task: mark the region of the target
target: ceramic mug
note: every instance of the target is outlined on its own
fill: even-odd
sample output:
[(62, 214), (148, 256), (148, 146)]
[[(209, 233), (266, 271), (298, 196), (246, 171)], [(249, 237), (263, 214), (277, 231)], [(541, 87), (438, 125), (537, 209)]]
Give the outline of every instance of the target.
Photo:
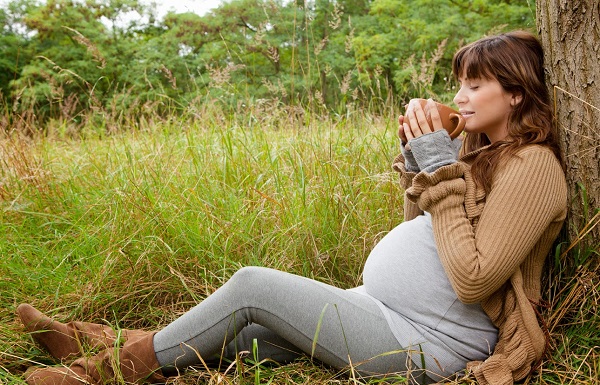
[[(448, 106), (434, 101), (441, 119), (443, 128), (447, 131), (451, 139), (458, 137), (463, 130), (466, 122), (464, 117), (459, 112)], [(419, 102), (424, 111), (428, 122), (432, 129), (433, 129), (431, 118), (427, 104), (427, 99), (413, 99), (418, 102)]]

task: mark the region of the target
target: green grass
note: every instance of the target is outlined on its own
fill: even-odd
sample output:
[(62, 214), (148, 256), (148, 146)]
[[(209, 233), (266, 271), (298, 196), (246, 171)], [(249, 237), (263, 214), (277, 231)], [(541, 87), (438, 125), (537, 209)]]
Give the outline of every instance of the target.
[[(29, 302), (62, 320), (77, 318), (131, 328), (160, 328), (217, 288), (242, 265), (270, 266), (348, 288), (359, 284), (363, 264), (373, 245), (402, 219), (402, 193), (390, 165), (398, 146), (395, 119), (365, 116), (348, 119), (307, 119), (304, 126), (268, 124), (242, 118), (226, 119), (215, 116), (190, 122), (175, 119), (109, 136), (90, 132), (82, 138), (57, 137), (32, 140), (16, 137), (1, 140), (0, 203), (0, 333), (0, 384), (23, 384), (21, 374), (31, 362), (53, 363), (23, 332), (13, 313), (20, 302)], [(597, 254), (576, 266), (564, 262), (568, 257), (557, 257), (553, 268), (558, 280), (547, 287), (555, 307), (547, 312), (554, 320), (555, 353), (531, 382), (549, 384), (586, 384), (599, 375), (599, 325), (595, 306), (598, 301)], [(343, 375), (303, 360), (280, 368), (243, 362), (226, 373), (192, 371), (174, 382), (247, 384), (254, 383), (305, 384), (357, 383)]]
[[(219, 286), (242, 265), (261, 265), (282, 269), (346, 287), (359, 283), (361, 267), (370, 249), (384, 233), (401, 221), (402, 196), (390, 166), (396, 143), (393, 126), (365, 120), (355, 125), (321, 122), (299, 129), (246, 129), (233, 121), (203, 126), (160, 125), (151, 132), (133, 131), (100, 139), (7, 140), (3, 142), (2, 195), (0, 252), (2, 256), (0, 294), (3, 335), (1, 350), (3, 370), (18, 374), (26, 365), (25, 359), (36, 359), (39, 352), (15, 322), (14, 309), (19, 302), (31, 302), (62, 319), (79, 318), (94, 321), (104, 320), (122, 327), (161, 327)], [(13, 375), (4, 374), (8, 381), (15, 381)]]

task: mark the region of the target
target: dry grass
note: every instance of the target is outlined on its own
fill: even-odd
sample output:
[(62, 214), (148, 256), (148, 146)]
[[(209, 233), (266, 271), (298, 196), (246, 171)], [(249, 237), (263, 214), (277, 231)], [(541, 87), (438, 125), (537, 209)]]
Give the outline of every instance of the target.
[[(165, 121), (99, 139), (54, 137), (49, 139), (8, 136), (0, 144), (2, 155), (2, 239), (0, 247), (3, 256), (0, 287), (2, 339), (0, 349), (0, 382), (22, 384), (21, 373), (32, 361), (53, 365), (53, 361), (22, 334), (13, 312), (19, 302), (30, 301), (62, 319), (106, 320), (119, 327), (153, 328), (165, 325), (224, 282), (240, 265), (253, 264), (272, 266), (345, 287), (357, 285), (363, 259), (374, 244), (400, 217), (401, 193), (388, 166), (396, 144), (394, 120), (370, 116), (343, 121), (314, 119), (312, 126), (285, 114), (244, 127), (241, 122), (254, 121), (250, 117), (227, 119), (219, 115), (205, 115), (202, 125)], [(599, 374), (599, 325), (597, 310), (599, 295), (597, 250), (584, 229), (572, 245), (559, 247), (551, 265), (545, 292), (552, 305), (546, 312), (553, 348), (541, 370), (526, 382), (546, 384), (590, 384)], [(281, 367), (241, 360), (223, 371), (197, 369), (169, 380), (173, 383), (240, 384), (253, 383), (304, 384), (364, 383), (368, 382), (303, 360)], [(454, 383), (473, 384), (471, 378)], [(587, 227), (597, 224), (597, 214)]]

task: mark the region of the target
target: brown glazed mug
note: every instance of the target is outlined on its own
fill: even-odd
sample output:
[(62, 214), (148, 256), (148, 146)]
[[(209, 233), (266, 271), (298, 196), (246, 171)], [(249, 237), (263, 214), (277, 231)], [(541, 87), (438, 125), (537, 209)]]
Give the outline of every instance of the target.
[[(466, 122), (464, 117), (459, 112), (448, 106), (434, 101), (441, 119), (443, 128), (447, 131), (451, 139), (458, 137), (463, 130)], [(433, 126), (429, 110), (427, 106), (427, 99), (413, 99), (418, 102), (419, 102), (424, 111), (428, 122), (433, 130)]]

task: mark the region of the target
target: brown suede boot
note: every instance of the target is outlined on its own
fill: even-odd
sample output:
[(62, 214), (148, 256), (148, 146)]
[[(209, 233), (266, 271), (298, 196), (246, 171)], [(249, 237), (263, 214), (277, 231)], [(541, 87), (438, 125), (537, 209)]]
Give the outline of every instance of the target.
[[(20, 304), (17, 309), (17, 313), (25, 327), (31, 334), (35, 341), (41, 345), (54, 357), (60, 360), (80, 356), (83, 352), (83, 347), (106, 349), (113, 346), (117, 339), (117, 334), (111, 327), (99, 324), (75, 321), (70, 322), (66, 324), (53, 320), (42, 313), (29, 304)], [(121, 330), (120, 335), (121, 341), (125, 341), (129, 339), (137, 339), (150, 333), (149, 332), (138, 330)]]
[(103, 351), (97, 355), (90, 357), (79, 358), (72, 363), (70, 367), (30, 368), (25, 374), (25, 381), (30, 385), (96, 385), (124, 383), (129, 384), (163, 383), (167, 380), (162, 374), (154, 352), (153, 339), (155, 333), (149, 333), (144, 337), (130, 340), (125, 342), (121, 349), (117, 350), (110, 348)]

